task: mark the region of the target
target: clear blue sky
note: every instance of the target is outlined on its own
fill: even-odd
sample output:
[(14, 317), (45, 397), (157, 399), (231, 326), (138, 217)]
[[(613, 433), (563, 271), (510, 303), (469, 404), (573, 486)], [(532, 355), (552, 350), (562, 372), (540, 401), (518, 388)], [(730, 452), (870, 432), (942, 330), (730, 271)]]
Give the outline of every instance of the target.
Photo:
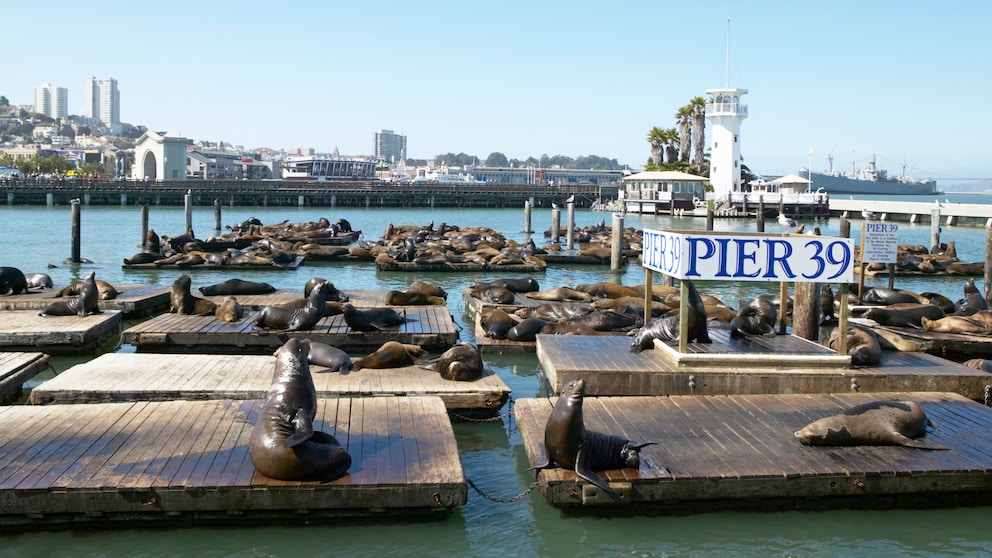
[(122, 121), (201, 140), (218, 140), (251, 147), (339, 149), (342, 154), (372, 154), (374, 132), (382, 128), (407, 134), (409, 157), (430, 158), (440, 153), (463, 152), (484, 158), (495, 150), (520, 159), (533, 155), (600, 155), (640, 169), (649, 156), (646, 134), (654, 126), (673, 127), (675, 110), (708, 89), (725, 85), (726, 20), (730, 19), (730, 86), (748, 89), (749, 116), (740, 130), (744, 161), (755, 173), (784, 174), (806, 166), (811, 148), (813, 169), (823, 170), (831, 153), (835, 168), (865, 163), (873, 153), (891, 174), (900, 174), (902, 161), (915, 176), (992, 178), (988, 98), (992, 89), (992, 1), (675, 2), (379, 1), (348, 2), (172, 1), (166, 2), (17, 0), (2, 7), (5, 61), (0, 93), (16, 104), (32, 104), (34, 87), (47, 83), (69, 88), (69, 113), (81, 113), (83, 80), (90, 76), (115, 78), (119, 82)]

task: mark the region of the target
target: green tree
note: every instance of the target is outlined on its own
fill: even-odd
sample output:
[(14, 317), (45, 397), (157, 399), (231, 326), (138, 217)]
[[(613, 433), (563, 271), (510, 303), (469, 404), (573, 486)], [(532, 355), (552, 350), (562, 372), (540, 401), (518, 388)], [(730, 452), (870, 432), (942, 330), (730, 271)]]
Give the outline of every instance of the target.
[(90, 162), (88, 163), (83, 163), (78, 170), (84, 175), (92, 176), (100, 178), (104, 177), (106, 174), (104, 167), (100, 163), (94, 162)]
[(493, 152), (486, 158), (485, 165), (489, 167), (506, 167), (508, 163), (508, 159), (503, 153), (497, 152)]
[(9, 100), (4, 96), (0, 95), (0, 106), (9, 106)]

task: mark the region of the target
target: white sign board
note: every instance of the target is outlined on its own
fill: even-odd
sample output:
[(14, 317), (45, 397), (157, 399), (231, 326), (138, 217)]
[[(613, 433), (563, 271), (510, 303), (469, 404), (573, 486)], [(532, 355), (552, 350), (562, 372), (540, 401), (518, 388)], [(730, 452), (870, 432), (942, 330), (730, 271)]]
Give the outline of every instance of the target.
[(766, 281), (845, 282), (854, 282), (853, 241), (845, 238), (803, 235), (769, 235), (749, 233), (720, 233), (709, 231), (665, 231), (645, 229), (643, 233), (642, 266), (680, 279), (701, 280)]
[(874, 263), (897, 263), (898, 237), (899, 225), (895, 223), (865, 222), (862, 246), (862, 261)]

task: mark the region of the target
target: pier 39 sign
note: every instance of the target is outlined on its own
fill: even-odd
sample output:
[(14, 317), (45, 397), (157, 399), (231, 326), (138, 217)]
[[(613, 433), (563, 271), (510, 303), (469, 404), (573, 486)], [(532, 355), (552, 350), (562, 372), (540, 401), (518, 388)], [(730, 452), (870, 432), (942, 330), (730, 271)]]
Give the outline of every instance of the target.
[(854, 282), (853, 240), (845, 238), (803, 235), (768, 235), (757, 233), (718, 233), (710, 231), (665, 231), (645, 229), (643, 233), (642, 266), (680, 279), (701, 280), (771, 281), (801, 281), (822, 283), (835, 282)]

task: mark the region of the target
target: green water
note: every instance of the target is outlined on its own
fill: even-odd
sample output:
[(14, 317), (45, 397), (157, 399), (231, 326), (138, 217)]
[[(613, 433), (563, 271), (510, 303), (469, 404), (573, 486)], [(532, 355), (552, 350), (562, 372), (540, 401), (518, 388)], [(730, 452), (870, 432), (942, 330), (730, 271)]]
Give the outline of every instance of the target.
[[(380, 523), (346, 526), (297, 526), (150, 530), (117, 528), (101, 531), (21, 534), (0, 539), (0, 556), (617, 556), (988, 556), (992, 550), (992, 507), (920, 511), (852, 511), (768, 513), (723, 512), (682, 517), (628, 518), (564, 518), (535, 491), (512, 504), (493, 503), (470, 490), (468, 502), (443, 521), (424, 523)], [(70, 210), (66, 207), (0, 207), (0, 265), (15, 266), (26, 272), (48, 272), (59, 285), (80, 279), (93, 269), (98, 278), (117, 284), (171, 285), (179, 271), (123, 271), (120, 261), (138, 251), (141, 217), (140, 208), (83, 207), (81, 255), (94, 263), (72, 266), (60, 263), (71, 254)], [(488, 226), (517, 241), (525, 239), (523, 210), (264, 208), (224, 207), (223, 222), (231, 224), (255, 215), (265, 223), (346, 218), (370, 240), (376, 240), (388, 225), (439, 223), (462, 226)], [(278, 287), (300, 289), (310, 276), (326, 277), (342, 289), (399, 289), (420, 278), (433, 281), (449, 291), (449, 306), (467, 341), (474, 340), (460, 292), (469, 282), (497, 276), (477, 273), (437, 274), (376, 273), (371, 263), (333, 263), (303, 266), (294, 271), (250, 272), (194, 272), (194, 287), (236, 276), (248, 280), (263, 280)], [(519, 494), (533, 481), (515, 422), (509, 417), (498, 423), (454, 425), (465, 475), (491, 496), (506, 498)], [(511, 389), (514, 399), (543, 395), (536, 356), (532, 355), (485, 356), (486, 364), (495, 370)], [(550, 267), (546, 274), (535, 274), (542, 288), (612, 280), (630, 285), (644, 282), (644, 272), (636, 263), (617, 275), (602, 267)], [(944, 227), (942, 241), (955, 240), (959, 256), (967, 262), (984, 259), (985, 228)], [(963, 280), (956, 278), (898, 279), (897, 288), (939, 292), (954, 300), (962, 297)], [(704, 283), (699, 289), (732, 304), (779, 285)], [(625, 226), (641, 228), (703, 228), (703, 219), (626, 215)], [(151, 208), (149, 223), (160, 235), (180, 235), (184, 226), (183, 208)], [(193, 227), (200, 239), (214, 234), (214, 211), (207, 207), (194, 209)], [(930, 227), (901, 224), (900, 243), (929, 245)], [(551, 210), (534, 211), (532, 221), (539, 246), (551, 221)], [(576, 225), (583, 226), (611, 220), (610, 214), (577, 210)], [(717, 220), (717, 230), (751, 230), (752, 223)], [(55, 371), (63, 371), (80, 360), (74, 358), (54, 358)], [(837, 234), (838, 219), (817, 223), (826, 234)], [(766, 232), (778, 232), (776, 223), (768, 222)], [(884, 284), (884, 279), (868, 279), (867, 284)]]

